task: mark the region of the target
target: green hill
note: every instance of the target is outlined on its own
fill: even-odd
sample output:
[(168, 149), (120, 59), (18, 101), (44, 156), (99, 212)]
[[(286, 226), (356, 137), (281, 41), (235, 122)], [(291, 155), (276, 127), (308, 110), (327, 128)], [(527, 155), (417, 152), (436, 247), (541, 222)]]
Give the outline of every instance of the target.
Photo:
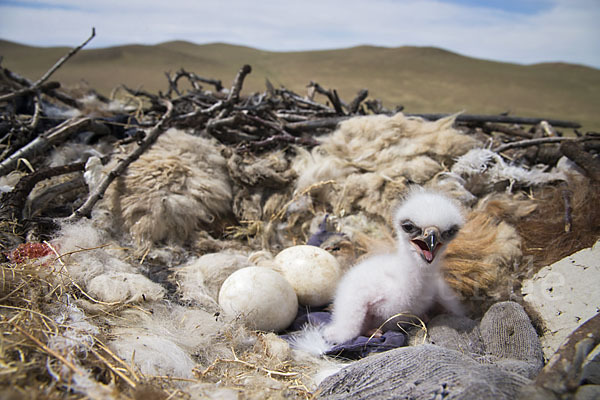
[[(132, 88), (143, 88), (150, 91), (167, 90), (165, 71), (174, 72), (182, 67), (203, 77), (220, 79), (228, 86), (242, 64), (251, 64), (254, 70), (245, 81), (244, 92), (264, 91), (267, 77), (274, 85), (282, 85), (302, 94), (310, 80), (318, 82), (324, 87), (337, 89), (343, 99), (350, 101), (360, 89), (367, 88), (371, 98), (380, 98), (389, 109), (402, 104), (407, 112), (458, 112), (499, 114), (507, 111), (512, 115), (557, 118), (577, 121), (583, 124), (583, 130), (600, 130), (600, 70), (577, 65), (558, 63), (522, 65), (489, 61), (466, 57), (440, 49), (427, 47), (409, 47), (389, 48), (366, 46), (335, 50), (295, 52), (272, 52), (220, 43), (198, 45), (182, 41), (174, 41), (153, 46), (131, 45), (108, 48), (83, 50), (65, 64), (52, 78), (68, 85), (75, 85), (83, 81), (107, 96), (115, 86), (123, 83)], [(0, 51), (4, 66), (31, 79), (36, 79), (69, 50), (65, 48), (36, 48), (0, 40)]]

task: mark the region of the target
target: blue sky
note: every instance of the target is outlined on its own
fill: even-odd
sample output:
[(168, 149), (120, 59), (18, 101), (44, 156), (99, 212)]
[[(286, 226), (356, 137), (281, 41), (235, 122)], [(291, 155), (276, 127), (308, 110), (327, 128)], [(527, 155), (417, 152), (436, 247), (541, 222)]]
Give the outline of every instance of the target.
[(340, 48), (365, 44), (393, 47), (407, 45), (439, 47), (473, 57), (526, 64), (559, 61), (582, 64), (600, 68), (600, 0), (493, 0), (489, 1), (455, 0), (311, 0), (296, 1), (266, 0), (259, 1), (235, 0), (208, 1), (176, 0), (163, 1), (129, 0), (83, 1), (79, 0), (37, 1), (0, 0), (0, 38), (38, 46), (77, 45), (89, 35), (92, 26), (96, 26), (97, 36), (88, 47), (103, 47), (130, 43), (151, 44), (180, 39), (199, 43), (222, 42), (244, 45), (266, 50), (287, 51)]

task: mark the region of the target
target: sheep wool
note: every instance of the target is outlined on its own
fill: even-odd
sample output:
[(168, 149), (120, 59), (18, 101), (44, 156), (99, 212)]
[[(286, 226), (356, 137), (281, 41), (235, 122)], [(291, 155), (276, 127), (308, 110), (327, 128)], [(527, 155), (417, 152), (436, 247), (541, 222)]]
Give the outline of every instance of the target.
[(216, 141), (190, 135), (180, 130), (170, 129), (159, 137), (156, 143), (137, 160), (131, 164), (123, 175), (117, 178), (107, 191), (103, 204), (131, 235), (140, 248), (147, 248), (152, 245), (161, 242), (181, 245), (194, 238), (194, 232), (201, 228), (220, 234), (231, 215), (232, 190), (226, 166), (226, 160), (220, 153)]
[(372, 214), (388, 217), (389, 203), (407, 190), (407, 181), (422, 184), (444, 169), (443, 164), (449, 164), (455, 159), (478, 145), (477, 140), (461, 133), (453, 128), (454, 116), (431, 122), (416, 118), (405, 117), (401, 112), (393, 116), (380, 115), (351, 118), (341, 123), (336, 131), (322, 139), (322, 144), (310, 152), (300, 152), (293, 166), (299, 175), (296, 184), (296, 191), (300, 192), (317, 183), (329, 180), (335, 181), (335, 188), (327, 187), (310, 192), (314, 197), (321, 201), (333, 205), (335, 212), (344, 211), (348, 213), (364, 210)]
[(160, 284), (155, 283), (140, 273), (137, 269), (127, 262), (122, 260), (123, 255), (108, 245), (112, 244), (106, 239), (106, 235), (88, 220), (82, 220), (77, 223), (63, 226), (59, 235), (53, 242), (54, 246), (65, 256), (61, 257), (65, 269), (72, 280), (86, 288), (88, 292), (98, 300), (106, 302), (133, 302), (143, 300), (159, 300), (164, 296), (165, 290)]

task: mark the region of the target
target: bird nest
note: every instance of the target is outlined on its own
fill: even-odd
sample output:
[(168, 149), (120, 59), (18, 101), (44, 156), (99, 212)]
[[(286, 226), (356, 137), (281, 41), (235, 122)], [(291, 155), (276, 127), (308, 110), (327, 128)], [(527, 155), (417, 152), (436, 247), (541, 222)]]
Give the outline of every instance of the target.
[[(319, 244), (347, 269), (363, 255), (394, 243), (389, 213), (411, 185), (417, 184), (445, 192), (464, 206), (468, 222), (446, 254), (444, 269), (449, 284), (462, 294), (471, 314), (478, 317), (496, 300), (518, 298), (520, 282), (543, 266), (594, 243), (599, 236), (600, 212), (596, 206), (600, 178), (596, 154), (600, 140), (598, 133), (563, 135), (558, 129), (574, 126), (572, 122), (499, 116), (411, 115), (389, 110), (362, 91), (347, 104), (335, 92), (312, 82), (307, 96), (267, 84), (266, 92), (241, 96), (244, 78), (252, 69), (244, 65), (228, 90), (219, 82), (182, 70), (168, 77), (168, 92), (156, 94), (122, 88), (110, 100), (89, 90), (83, 96), (44, 81), (30, 82), (5, 68), (1, 72), (2, 139), (0, 237), (4, 253), (0, 291), (0, 375), (3, 398), (196, 398), (211, 397), (278, 398), (311, 398), (316, 391), (316, 373), (331, 366), (330, 361), (296, 354), (276, 334), (249, 330), (234, 316), (223, 315), (216, 299), (220, 284), (235, 270), (251, 265), (268, 265), (280, 249), (305, 242), (318, 231), (330, 232)], [(188, 79), (191, 89), (185, 91), (178, 86), (181, 79)]]

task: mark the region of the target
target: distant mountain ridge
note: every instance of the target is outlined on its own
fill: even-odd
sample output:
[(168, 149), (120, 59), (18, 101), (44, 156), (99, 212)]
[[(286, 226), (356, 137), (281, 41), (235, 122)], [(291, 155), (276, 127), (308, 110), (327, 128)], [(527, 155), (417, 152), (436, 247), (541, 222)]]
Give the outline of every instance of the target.
[[(107, 95), (120, 84), (155, 92), (168, 89), (164, 72), (173, 73), (182, 67), (203, 77), (221, 79), (225, 86), (229, 85), (241, 65), (250, 64), (254, 69), (245, 81), (244, 92), (265, 91), (265, 79), (304, 95), (308, 83), (312, 80), (327, 88), (335, 88), (343, 99), (350, 101), (360, 89), (368, 88), (370, 97), (381, 99), (389, 109), (402, 104), (407, 112), (429, 112), (452, 113), (460, 111), (496, 114), (506, 112), (515, 115), (575, 120), (583, 124), (583, 130), (600, 131), (600, 70), (586, 66), (562, 63), (548, 63), (522, 65), (471, 58), (434, 47), (405, 47), (391, 48), (366, 45), (343, 49), (294, 52), (274, 52), (223, 43), (215, 43), (200, 45), (184, 41), (173, 41), (154, 45), (131, 45), (83, 50), (65, 64), (52, 78), (66, 85), (75, 85), (83, 82)], [(31, 79), (37, 79), (69, 50), (65, 47), (41, 48), (0, 40), (0, 54), (3, 58), (2, 65)]]

